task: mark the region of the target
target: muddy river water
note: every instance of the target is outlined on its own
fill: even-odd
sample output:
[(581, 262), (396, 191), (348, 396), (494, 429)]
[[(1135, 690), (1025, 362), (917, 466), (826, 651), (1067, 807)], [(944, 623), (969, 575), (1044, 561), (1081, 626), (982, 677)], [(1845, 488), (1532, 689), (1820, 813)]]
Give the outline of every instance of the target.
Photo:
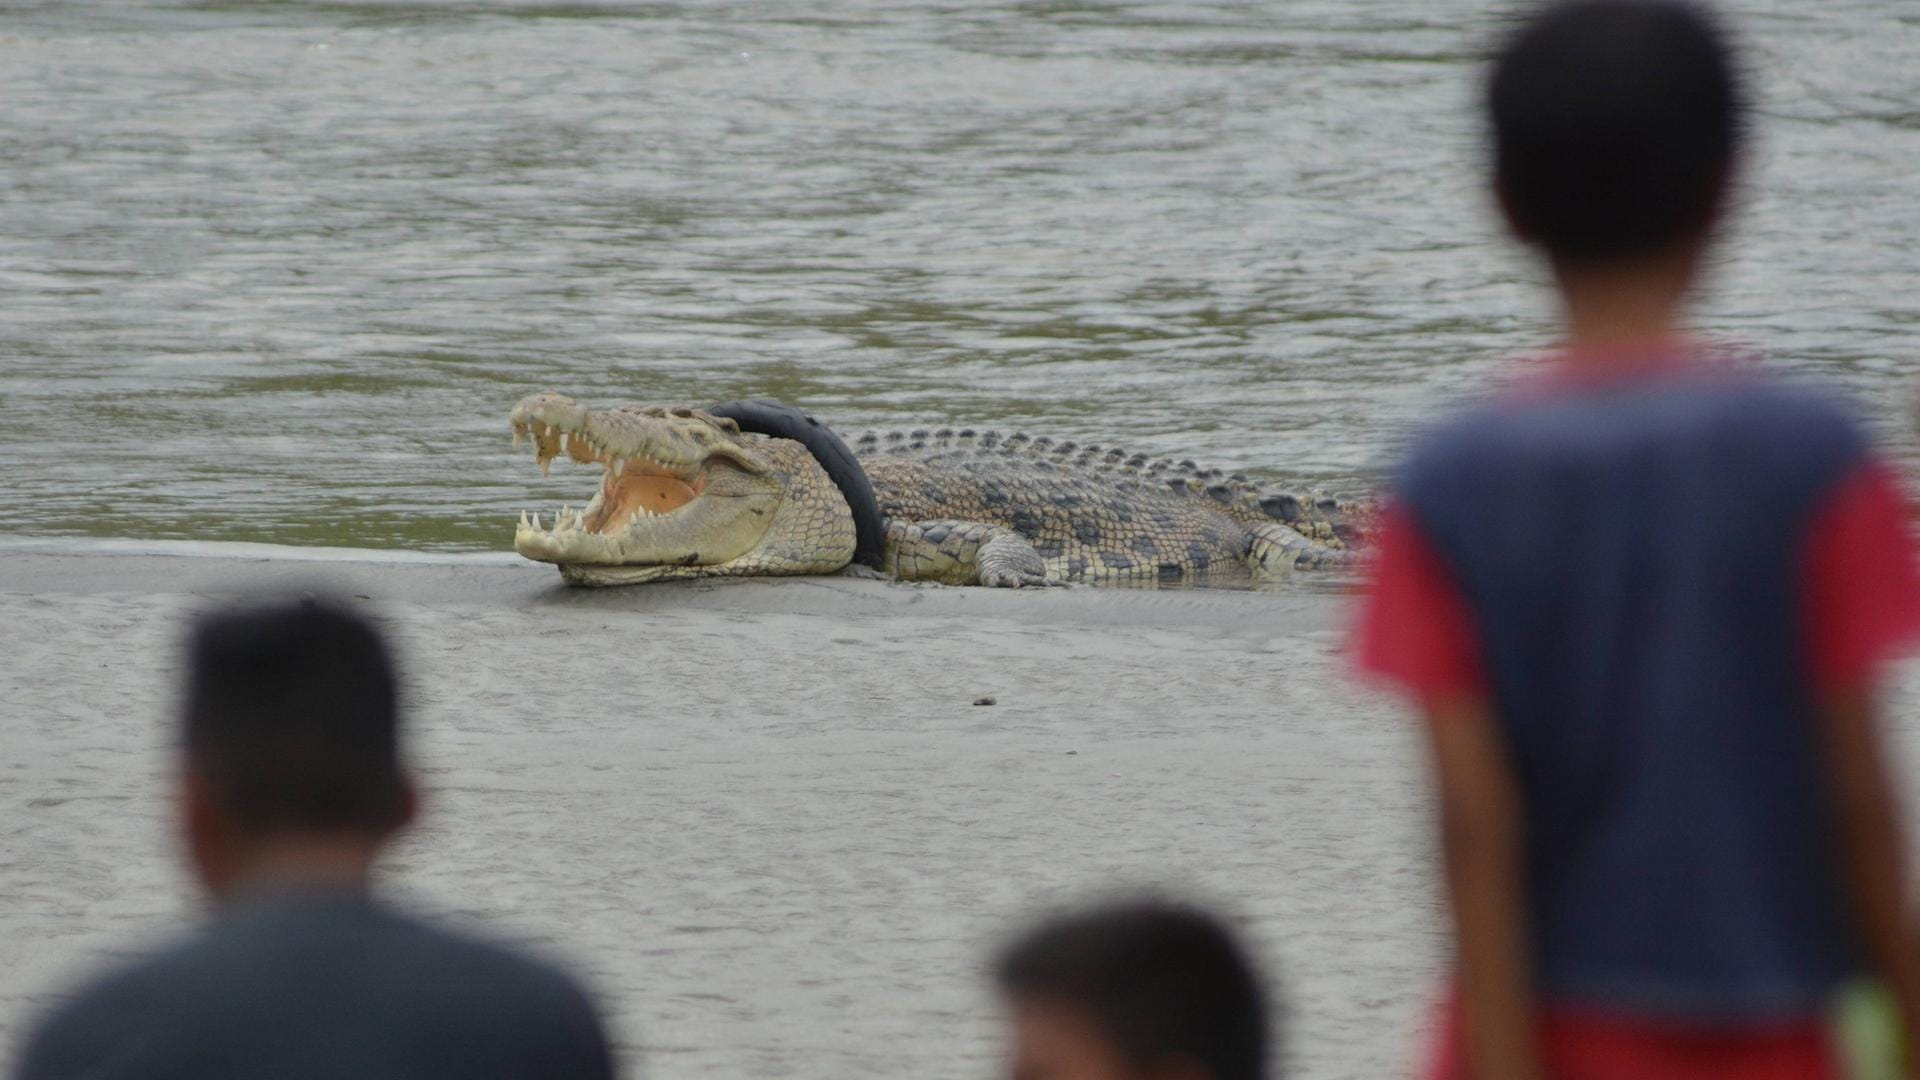
[[(0, 476), (0, 516), (9, 532), (467, 550), (505, 549), (517, 509), (581, 496), (578, 475), (545, 482), (506, 448), (504, 411), (528, 389), (562, 389), (586, 400), (706, 403), (743, 394), (787, 398), (845, 429), (908, 424), (998, 426), (1163, 452), (1282, 479), (1366, 483), (1421, 420), (1547, 331), (1535, 268), (1500, 243), (1478, 176), (1477, 62), (1510, 5), (1468, 0), (968, 4), (842, 0), (609, 4), (531, 0), (0, 3)], [(1852, 389), (1892, 432), (1902, 376), (1920, 368), (1914, 181), (1920, 167), (1920, 14), (1900, 0), (1735, 3), (1761, 108), (1748, 199), (1703, 325)]]

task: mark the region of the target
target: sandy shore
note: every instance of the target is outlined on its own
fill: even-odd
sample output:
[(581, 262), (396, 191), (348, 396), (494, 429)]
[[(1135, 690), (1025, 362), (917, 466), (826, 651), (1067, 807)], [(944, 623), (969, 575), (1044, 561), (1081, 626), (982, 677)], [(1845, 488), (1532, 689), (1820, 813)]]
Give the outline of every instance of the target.
[(363, 604), (393, 629), (412, 677), (417, 759), (430, 790), (424, 823), (392, 858), (391, 891), (429, 910), (534, 944), (576, 966), (601, 994), (622, 1052), (650, 1077), (985, 1077), (996, 1067), (992, 1002), (978, 977), (983, 956), (1008, 927), (1038, 907), (1119, 884), (1163, 884), (1235, 911), (1285, 986), (1292, 1076), (1321, 1080), (1391, 1076), (1410, 1058), (1438, 963), (1438, 932), (1418, 749), (1396, 704), (1350, 685), (1336, 651), (1344, 610), (1339, 598), (1288, 593), (960, 590), (835, 579), (734, 582), (583, 593), (518, 560), (385, 558), (366, 554), (206, 548), (193, 555), (95, 549), (75, 556), (10, 544), (0, 554), (7, 759), (0, 772), (0, 1068), (10, 1059), (24, 1024), (84, 971), (173, 930), (194, 914), (165, 821), (166, 727), (180, 618), (233, 592), (326, 586)]

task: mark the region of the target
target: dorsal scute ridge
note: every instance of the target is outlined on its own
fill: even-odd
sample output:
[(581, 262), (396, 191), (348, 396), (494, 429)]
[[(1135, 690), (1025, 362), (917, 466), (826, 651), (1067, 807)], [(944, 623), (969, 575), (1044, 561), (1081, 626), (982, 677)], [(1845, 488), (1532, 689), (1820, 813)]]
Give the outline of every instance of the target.
[(1154, 456), (1103, 443), (1086, 444), (1018, 431), (1008, 434), (996, 429), (938, 428), (861, 433), (853, 443), (862, 452), (962, 453), (971, 456), (997, 454), (1051, 461), (1054, 465), (1114, 477), (1116, 484), (1162, 488), (1186, 496), (1234, 506), (1278, 520), (1286, 520), (1262, 504), (1271, 500), (1290, 500), (1300, 513), (1313, 509), (1317, 501), (1311, 493), (1281, 488), (1265, 488), (1243, 472), (1204, 467), (1193, 460)]
[[(1183, 476), (1191, 482), (1183, 489), (1185, 493), (1205, 497), (1207, 486), (1226, 484), (1237, 499), (1251, 495), (1255, 501), (1265, 494), (1242, 473), (1227, 474), (1223, 469), (1203, 467), (1191, 459), (1178, 460), (1129, 451), (1122, 447), (1099, 443), (1081, 445), (1069, 439), (1058, 440), (1046, 435), (1033, 436), (1021, 431), (1006, 436), (993, 429), (977, 433), (976, 445), (981, 452), (996, 451), (1005, 456), (1023, 455), (1097, 473), (1148, 477)], [(970, 438), (970, 430), (957, 433), (962, 438)]]
[(1120, 491), (1169, 491), (1182, 497), (1209, 503), (1247, 521), (1272, 521), (1294, 526), (1313, 537), (1326, 533), (1328, 516), (1338, 518), (1339, 504), (1316, 489), (1265, 488), (1243, 472), (1203, 467), (1191, 459), (1172, 460), (1098, 443), (1086, 444), (1017, 432), (1007, 435), (995, 429), (945, 428), (865, 432), (851, 442), (858, 455), (914, 454), (931, 463), (990, 459), (995, 455), (1025, 460), (1046, 471), (1063, 470), (1099, 477)]

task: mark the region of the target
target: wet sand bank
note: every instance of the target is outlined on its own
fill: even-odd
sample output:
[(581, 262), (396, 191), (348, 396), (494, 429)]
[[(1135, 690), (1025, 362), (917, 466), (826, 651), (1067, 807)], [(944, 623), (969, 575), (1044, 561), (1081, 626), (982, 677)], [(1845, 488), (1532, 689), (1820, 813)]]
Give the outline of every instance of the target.
[(1166, 885), (1222, 904), (1241, 917), (1263, 958), (1284, 976), (1293, 1076), (1324, 1080), (1394, 1075), (1410, 1057), (1440, 959), (1419, 750), (1397, 705), (1351, 684), (1336, 652), (1344, 602), (1331, 596), (1075, 589), (1007, 593), (820, 578), (569, 591), (547, 570), (501, 559), (424, 560), (354, 554), (214, 548), (192, 557), (108, 549), (61, 556), (14, 545), (0, 552), (1, 687), (6, 749), (0, 792), (0, 1068), (11, 1059), (24, 1024), (85, 970), (172, 931), (194, 913), (166, 823), (167, 729), (181, 618), (231, 592), (330, 585), (392, 630), (410, 675), (415, 757), (429, 791), (423, 822), (391, 859), (390, 891), (431, 911), (537, 945), (577, 967), (599, 992), (626, 1058), (650, 1077), (986, 1077), (996, 1066), (992, 1002), (979, 978), (982, 958), (1008, 927), (1038, 907), (1117, 883)]
[(1323, 575), (1301, 574), (1301, 590), (1059, 588), (1021, 591), (908, 584), (838, 576), (715, 580), (605, 589), (564, 588), (554, 570), (508, 553), (469, 555), (257, 545), (47, 539), (0, 541), (0, 591), (92, 594), (173, 593), (216, 596), (265, 591), (318, 589), (379, 600), (425, 604), (466, 603), (484, 607), (638, 614), (693, 611), (738, 615), (793, 613), (828, 618), (895, 614), (996, 619), (1061, 626), (1147, 625), (1200, 627), (1256, 635), (1338, 630), (1345, 610)]

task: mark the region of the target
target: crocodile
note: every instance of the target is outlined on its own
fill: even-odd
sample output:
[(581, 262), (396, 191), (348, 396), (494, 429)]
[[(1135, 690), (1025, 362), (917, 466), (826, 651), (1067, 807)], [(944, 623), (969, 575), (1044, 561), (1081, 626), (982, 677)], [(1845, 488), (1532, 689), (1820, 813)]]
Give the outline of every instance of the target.
[(1083, 583), (1111, 584), (1275, 578), (1299, 569), (1348, 566), (1360, 557), (1371, 519), (1370, 504), (1261, 489), (1245, 477), (1102, 446), (961, 427), (862, 435), (849, 446), (816, 420), (779, 403), (731, 403), (706, 409), (631, 404), (597, 411), (557, 392), (522, 398), (509, 415), (516, 447), (528, 437), (544, 474), (559, 457), (600, 467), (600, 487), (582, 509), (564, 506), (548, 520), (522, 512), (513, 543), (525, 558), (556, 564), (567, 583), (599, 586), (694, 578), (872, 571), (901, 580), (1011, 587)]

